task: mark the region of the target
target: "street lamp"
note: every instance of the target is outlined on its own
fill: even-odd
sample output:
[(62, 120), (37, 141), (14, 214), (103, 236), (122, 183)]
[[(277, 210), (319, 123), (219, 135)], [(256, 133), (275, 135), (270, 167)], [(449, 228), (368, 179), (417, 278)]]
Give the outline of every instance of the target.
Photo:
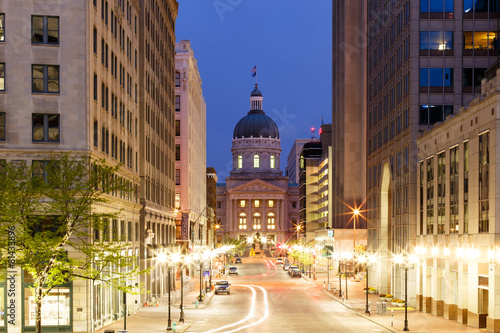
[(369, 314), (370, 313), (369, 306), (368, 297), (369, 283), (368, 278), (369, 278), (368, 274), (369, 274), (368, 266), (375, 261), (375, 257), (371, 254), (367, 254), (369, 255), (362, 255), (359, 259), (360, 262), (365, 264), (366, 274), (366, 306), (365, 313)]
[(417, 262), (418, 261), (416, 256), (414, 255), (404, 255), (400, 254), (395, 256), (395, 262), (399, 267), (403, 267), (405, 271), (405, 312), (404, 327), (403, 331), (409, 331), (408, 325), (407, 312), (408, 305), (407, 300), (408, 271), (408, 269), (412, 269)]
[(355, 253), (356, 249), (356, 226), (358, 219), (358, 215), (359, 217), (360, 213), (359, 209), (355, 208), (353, 211), (354, 220), (353, 235), (353, 250)]
[(168, 331), (172, 331), (171, 310), (171, 293), (170, 295), (171, 287), (171, 275), (169, 263), (169, 259), (166, 254), (162, 253), (161, 253), (159, 254), (158, 255), (158, 261), (163, 264), (167, 262), (168, 286), (168, 325), (166, 330)]

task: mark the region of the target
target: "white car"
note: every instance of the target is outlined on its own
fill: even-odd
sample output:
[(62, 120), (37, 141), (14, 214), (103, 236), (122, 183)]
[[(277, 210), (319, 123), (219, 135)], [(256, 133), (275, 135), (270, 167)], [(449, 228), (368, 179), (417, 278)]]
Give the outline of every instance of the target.
[(283, 258), (277, 258), (276, 261), (276, 265), (281, 264), (283, 264)]

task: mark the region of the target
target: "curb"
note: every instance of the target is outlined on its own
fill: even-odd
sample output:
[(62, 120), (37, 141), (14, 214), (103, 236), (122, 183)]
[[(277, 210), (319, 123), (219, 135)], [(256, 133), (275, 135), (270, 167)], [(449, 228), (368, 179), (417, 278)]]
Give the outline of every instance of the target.
[(370, 317), (365, 315), (366, 314), (358, 313), (357, 313), (355, 314), (367, 320), (372, 322), (372, 323), (376, 324), (381, 327), (385, 329), (389, 332), (392, 332), (395, 333), (399, 331), (392, 328), (386, 326), (376, 321)]

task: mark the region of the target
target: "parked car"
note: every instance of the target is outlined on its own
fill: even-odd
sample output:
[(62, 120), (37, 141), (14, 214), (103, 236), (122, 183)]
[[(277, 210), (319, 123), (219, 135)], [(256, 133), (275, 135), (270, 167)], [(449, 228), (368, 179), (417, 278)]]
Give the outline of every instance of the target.
[(238, 275), (238, 271), (237, 267), (233, 266), (232, 265), (229, 269), (229, 275), (233, 274)]
[(289, 275), (292, 277), (301, 277), (301, 273), (299, 269), (297, 268), (292, 268), (294, 269), (289, 269)]
[(237, 263), (241, 264), (242, 262), (242, 261), (241, 257), (237, 257), (235, 260), (235, 264), (239, 264)]
[(219, 281), (215, 283), (215, 294), (225, 293), (230, 294), (230, 285), (228, 281)]
[(283, 258), (277, 258), (276, 261), (276, 265), (281, 264), (283, 264)]
[(291, 265), (289, 263), (285, 263), (283, 266), (284, 271), (285, 270), (288, 270)]
[(288, 273), (291, 277), (292, 270), (297, 269), (297, 270), (299, 269), (297, 265), (291, 265), (288, 269)]

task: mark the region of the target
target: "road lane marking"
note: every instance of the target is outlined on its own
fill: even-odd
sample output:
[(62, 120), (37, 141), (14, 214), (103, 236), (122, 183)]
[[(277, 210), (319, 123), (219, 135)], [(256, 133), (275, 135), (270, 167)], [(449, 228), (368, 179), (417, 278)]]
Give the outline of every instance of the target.
[(259, 324), (269, 317), (269, 308), (267, 292), (263, 287), (251, 285), (234, 285), (236, 286), (240, 286), (248, 288), (252, 290), (252, 303), (248, 315), (240, 321), (205, 332), (208, 333), (213, 333), (242, 324), (245, 322), (258, 315), (255, 311), (255, 307), (257, 294), (255, 288), (259, 288), (262, 292), (264, 297), (264, 316), (260, 317), (262, 318), (256, 322), (250, 323), (246, 325), (236, 328), (230, 331), (223, 331), (227, 333), (236, 332), (247, 328)]

